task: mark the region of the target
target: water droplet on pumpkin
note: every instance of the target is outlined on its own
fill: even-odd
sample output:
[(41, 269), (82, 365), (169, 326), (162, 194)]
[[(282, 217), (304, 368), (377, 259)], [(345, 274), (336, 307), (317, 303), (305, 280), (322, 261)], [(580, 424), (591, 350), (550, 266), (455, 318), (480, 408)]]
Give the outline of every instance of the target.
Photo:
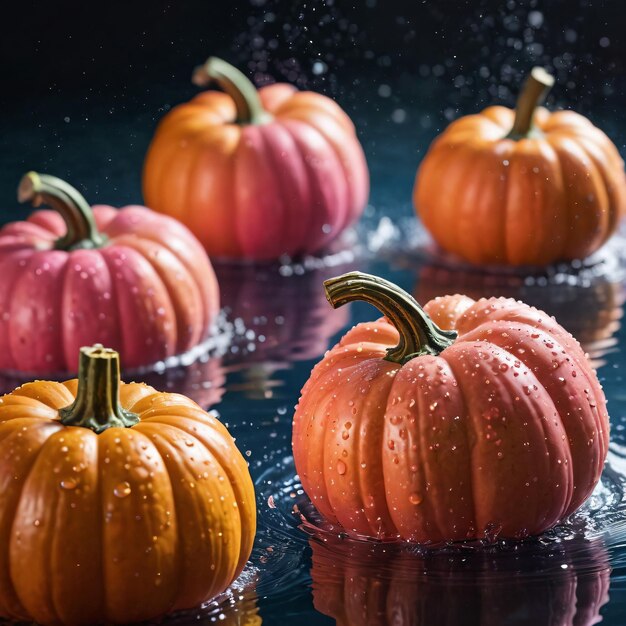
[(344, 461), (340, 460), (338, 460), (336, 466), (337, 471), (340, 475), (344, 475), (347, 471), (347, 467)]
[(74, 479), (70, 478), (62, 480), (61, 479), (60, 486), (61, 488), (67, 490), (71, 490), (75, 489), (78, 485), (78, 481)]
[(422, 498), (418, 493), (414, 492), (410, 494), (409, 498), (409, 502), (414, 505), (417, 505), (421, 503), (422, 499)]
[(124, 481), (114, 487), (113, 492), (116, 497), (120, 498), (124, 498), (131, 494), (131, 487), (129, 483)]

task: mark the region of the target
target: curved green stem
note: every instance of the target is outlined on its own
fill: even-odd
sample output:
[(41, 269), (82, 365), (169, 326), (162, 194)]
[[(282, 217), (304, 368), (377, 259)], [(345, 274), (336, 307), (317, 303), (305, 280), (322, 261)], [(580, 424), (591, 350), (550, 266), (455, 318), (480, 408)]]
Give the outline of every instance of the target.
[(381, 278), (360, 272), (351, 272), (325, 281), (324, 285), (327, 299), (335, 309), (351, 301), (360, 300), (370, 303), (380, 310), (398, 330), (400, 337), (398, 345), (387, 350), (386, 360), (402, 364), (420, 355), (437, 355), (455, 342), (457, 331), (440, 329), (430, 318), (412, 296), (394, 284)]
[(119, 397), (120, 375), (119, 354), (115, 351), (97, 344), (91, 347), (83, 347), (80, 351), (78, 382), (78, 389), (75, 401), (70, 405), (59, 410), (60, 420), (64, 425), (89, 428), (98, 434), (111, 427), (130, 427), (139, 422), (139, 416), (121, 407)]
[(514, 124), (507, 138), (517, 140), (527, 137), (533, 132), (533, 120), (536, 108), (542, 103), (548, 92), (554, 84), (554, 77), (541, 67), (534, 67), (526, 80), (517, 100)]
[(210, 57), (205, 63), (194, 70), (192, 80), (194, 84), (205, 87), (214, 82), (233, 99), (236, 107), (236, 124), (262, 124), (272, 120), (272, 116), (263, 107), (257, 90), (253, 83), (237, 68), (223, 60), (215, 57)]
[(67, 229), (66, 234), (55, 242), (55, 249), (64, 250), (71, 250), (85, 248), (97, 248), (106, 244), (107, 237), (98, 231), (91, 207), (80, 193), (67, 183), (55, 177), (30, 171), (21, 179), (18, 189), (18, 201), (23, 202), (31, 202), (33, 206), (48, 205), (59, 213), (65, 222)]

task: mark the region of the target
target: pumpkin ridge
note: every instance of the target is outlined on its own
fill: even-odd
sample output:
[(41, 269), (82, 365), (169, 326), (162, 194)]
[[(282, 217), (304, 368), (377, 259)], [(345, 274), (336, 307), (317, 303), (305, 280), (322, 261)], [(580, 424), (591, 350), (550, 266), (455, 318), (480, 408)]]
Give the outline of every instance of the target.
[[(183, 508), (178, 496), (178, 490), (174, 489), (174, 483), (170, 471), (171, 466), (184, 467), (186, 473), (195, 477), (192, 467), (189, 463), (187, 458), (183, 458), (171, 437), (164, 436), (162, 431), (178, 431), (183, 438), (190, 440), (203, 449), (223, 475), (229, 476), (222, 465), (213, 453), (201, 440), (170, 422), (139, 422), (145, 426), (140, 430), (152, 431), (153, 436), (152, 441), (163, 461), (172, 489), (172, 507), (174, 516), (177, 521), (177, 568), (179, 572), (179, 584), (177, 592), (173, 595), (171, 610), (176, 610), (192, 608), (181, 602), (181, 583), (184, 578), (184, 552), (182, 548), (184, 544), (182, 521), (183, 517), (180, 513)], [(211, 598), (215, 593), (217, 588), (221, 588), (220, 576), (229, 580), (234, 579), (234, 565), (228, 575), (224, 576), (224, 561), (228, 562), (228, 548), (224, 549), (226, 545), (221, 545), (219, 551), (213, 551), (211, 555), (214, 564), (213, 587), (206, 595)], [(233, 493), (233, 498), (237, 499), (232, 485), (227, 485)], [(240, 531), (239, 549), (241, 548), (241, 533)], [(241, 515), (238, 509), (239, 520), (241, 526)], [(177, 457), (173, 459), (172, 452), (176, 453)], [(227, 486), (226, 480), (223, 485)], [(202, 602), (208, 598), (203, 598)]]
[[(582, 150), (596, 170), (603, 183), (602, 188), (606, 191), (607, 199), (606, 213), (607, 217), (607, 224), (601, 239), (600, 245), (602, 245), (611, 237), (615, 230), (620, 215), (619, 196), (619, 192), (607, 175), (606, 169), (606, 165), (585, 145), (584, 140), (590, 141), (594, 147), (606, 156), (606, 152), (601, 145), (596, 142), (590, 137), (581, 138), (580, 136), (570, 137), (570, 140)], [(626, 205), (622, 199), (622, 204)]]
[[(115, 259), (110, 256), (108, 250), (104, 249), (102, 254), (112, 278), (112, 286), (111, 291), (116, 295), (122, 292), (120, 284), (126, 287), (126, 294), (132, 296), (125, 298), (115, 297), (116, 307), (119, 318), (126, 318), (121, 308), (123, 301), (132, 301), (133, 312), (137, 312), (137, 301), (126, 276), (118, 276), (119, 268), (115, 268), (114, 263)], [(168, 329), (162, 324), (157, 324), (153, 318), (150, 322), (157, 338), (170, 346), (169, 350), (164, 350), (163, 359), (175, 353), (178, 343), (178, 330), (175, 323)], [(115, 247), (117, 253), (127, 256), (122, 265), (131, 269), (133, 275), (137, 275), (135, 260), (141, 263), (145, 262), (148, 267), (153, 268), (152, 264), (134, 248), (120, 245)], [(177, 316), (167, 289), (156, 270), (154, 270), (153, 280), (150, 287), (159, 289), (167, 298), (166, 302), (159, 301), (161, 305), (165, 304), (169, 305), (169, 312), (175, 321)], [(128, 352), (129, 328), (127, 324), (121, 324), (121, 335), (120, 340), (125, 349), (124, 353)], [(135, 365), (136, 355), (130, 358), (127, 354), (126, 363), (129, 368)], [(143, 307), (144, 323), (146, 322), (145, 316), (151, 310)], [(154, 304), (153, 300), (149, 298), (148, 302)]]
[[(463, 430), (469, 453), (469, 466), (467, 469), (467, 476), (469, 477), (470, 489), (472, 500), (472, 507), (473, 519), (469, 521), (468, 528), (473, 530), (474, 534), (478, 532), (478, 523), (476, 489), (476, 484), (474, 467), (476, 466), (475, 455), (476, 445), (478, 438), (475, 422), (470, 414), (470, 407), (467, 398), (454, 367), (453, 360), (446, 358), (445, 351), (439, 356), (444, 359), (454, 377), (456, 384), (455, 388), (461, 399), (465, 410), (463, 418), (466, 426)], [(460, 332), (456, 343), (460, 343), (465, 342)]]
[[(330, 140), (329, 135), (317, 126), (315, 126), (309, 121), (299, 117), (289, 116), (288, 119), (292, 120), (299, 121), (315, 129), (329, 146), (335, 155), (336, 160), (343, 175), (343, 179), (346, 183), (345, 199), (346, 209), (342, 222), (337, 225), (337, 230), (341, 232), (355, 221), (355, 216), (351, 214), (355, 211), (354, 207), (357, 205), (353, 186), (351, 183), (352, 175), (347, 167), (345, 161), (334, 143)], [(323, 116), (327, 117), (340, 126), (341, 125), (335, 116)], [(353, 130), (356, 138), (356, 132)], [(321, 111), (319, 114), (324, 115)]]
[[(247, 474), (247, 465), (244, 460), (246, 471), (243, 471), (243, 467), (237, 467), (237, 463), (230, 463), (230, 460), (224, 457), (221, 440), (226, 435), (232, 438), (220, 420), (210, 421), (205, 420), (207, 413), (199, 408), (198, 413), (181, 416), (169, 415), (156, 415), (140, 422), (151, 424), (164, 424), (178, 430), (186, 437), (196, 440), (211, 456), (224, 475), (228, 477), (237, 505), (237, 511), (241, 533), (239, 556), (235, 573), (233, 580), (241, 573), (249, 557), (254, 537), (254, 532), (252, 538), (244, 537), (247, 521), (243, 518), (245, 506), (248, 506), (250, 497), (254, 500), (254, 488)], [(187, 422), (196, 423), (204, 427), (208, 432), (206, 436), (195, 431), (195, 426), (187, 426)], [(242, 486), (246, 481), (250, 483), (252, 494), (246, 494), (246, 489)]]
[[(549, 329), (546, 329), (541, 326), (534, 326), (527, 322), (517, 320), (513, 322), (509, 320), (500, 319), (492, 321), (496, 324), (500, 323), (504, 326), (512, 323), (517, 327), (523, 326), (527, 328), (530, 333), (542, 333), (554, 344), (555, 350), (558, 346), (575, 363), (576, 367), (577, 375), (584, 376), (586, 383), (594, 392), (594, 398), (596, 406), (601, 406), (601, 400), (597, 397), (593, 382), (589, 377), (585, 368), (579, 358), (574, 354), (572, 350), (568, 350), (559, 337), (552, 334)], [(567, 425), (574, 420), (574, 416), (562, 418), (561, 411), (555, 404), (555, 409), (569, 443), (572, 439), (570, 430)], [(593, 421), (595, 428), (595, 435), (598, 439), (598, 443), (602, 443), (601, 433), (603, 432), (602, 418), (597, 410), (592, 410)], [(516, 356), (498, 343), (491, 343), (489, 340), (489, 345), (494, 345), (507, 352), (513, 359), (522, 361), (522, 359)], [(601, 444), (598, 459), (602, 459), (606, 452), (605, 447)], [(570, 467), (573, 474), (575, 464), (573, 458), (570, 458)], [(569, 502), (579, 499), (573, 491)], [(479, 332), (480, 325), (467, 334)], [(603, 463), (594, 474), (599, 475), (602, 469)], [(580, 484), (574, 475), (574, 484)], [(568, 449), (571, 456), (571, 445)], [(551, 399), (552, 395), (548, 394)]]
[[(147, 260), (162, 283), (170, 306), (173, 311), (177, 311), (184, 307), (178, 306), (180, 298), (174, 295), (172, 281), (168, 279), (168, 273), (162, 269), (151, 255), (145, 253), (144, 244), (139, 237), (135, 236), (133, 240), (124, 240), (124, 246), (129, 247), (137, 251)], [(192, 325), (181, 314), (176, 314), (176, 354), (183, 353), (199, 343), (206, 334), (206, 329), (203, 329), (202, 334), (195, 337), (188, 333), (188, 327)], [(196, 291), (195, 296), (196, 304), (202, 311), (204, 320), (208, 317), (208, 313), (205, 309), (196, 280), (179, 258), (172, 252), (170, 248), (152, 239), (148, 239), (149, 244), (161, 249), (173, 258), (187, 274), (193, 287)]]
[[(307, 122), (295, 119), (288, 119), (283, 122), (293, 137), (304, 166), (311, 198), (308, 227), (304, 232), (317, 232), (317, 237), (302, 249), (302, 252), (312, 252), (325, 246), (337, 236), (340, 231), (340, 224), (346, 220), (351, 208), (346, 202), (347, 198), (348, 181), (344, 178), (333, 179), (334, 183), (329, 191), (324, 191), (323, 181), (325, 176), (319, 176), (319, 171), (304, 155), (310, 153), (310, 141), (301, 137), (298, 127), (304, 127), (310, 132), (316, 134), (324, 146), (328, 156), (332, 155), (335, 161), (333, 168), (341, 167), (341, 161), (334, 147), (326, 138), (320, 129)], [(337, 216), (334, 211), (330, 210), (330, 206), (342, 206), (342, 212)], [(324, 233), (323, 228), (327, 224), (332, 228), (329, 234)], [(319, 216), (319, 207), (326, 208), (326, 215)], [(332, 198), (331, 202), (327, 202), (327, 197)]]
[[(8, 513), (5, 508), (6, 519), (12, 520), (9, 526), (7, 536), (7, 541), (2, 543), (0, 549), (4, 551), (7, 577), (7, 582), (10, 586), (14, 600), (23, 614), (15, 616), (21, 619), (28, 619), (28, 613), (24, 607), (23, 603), (17, 592), (11, 570), (11, 547), (14, 531), (16, 514), (21, 501), (25, 485), (33, 469), (41, 450), (41, 446), (30, 454), (30, 462), (26, 471), (21, 477), (21, 481), (19, 491), (15, 496), (12, 509)], [(13, 436), (18, 436), (22, 434), (14, 430), (0, 440), (0, 451), (5, 444), (7, 440)], [(60, 432), (60, 428), (55, 432)]]
[[(51, 445), (53, 441), (63, 436), (65, 429), (62, 428), (48, 437), (40, 446), (34, 457), (34, 461), (22, 484), (22, 488), (14, 514), (13, 518), (15, 526), (17, 515), (24, 496), (24, 489), (37, 466), (37, 461), (42, 458), (42, 454), (45, 448)], [(44, 527), (41, 532), (45, 533), (46, 542), (43, 547), (41, 561), (44, 565), (44, 569), (47, 570), (47, 579), (51, 581), (55, 580), (52, 564), (52, 545), (54, 533), (48, 532)], [(47, 599), (47, 610), (51, 610), (54, 616), (54, 621), (58, 623), (62, 623), (61, 619), (54, 600), (54, 593), (51, 586), (43, 585)], [(56, 493), (54, 498), (47, 497), (47, 507), (54, 503), (53, 511), (57, 511), (59, 498)], [(21, 604), (25, 604), (16, 588), (17, 594)], [(39, 618), (33, 615), (38, 622)], [(12, 559), (8, 562), (11, 564)]]

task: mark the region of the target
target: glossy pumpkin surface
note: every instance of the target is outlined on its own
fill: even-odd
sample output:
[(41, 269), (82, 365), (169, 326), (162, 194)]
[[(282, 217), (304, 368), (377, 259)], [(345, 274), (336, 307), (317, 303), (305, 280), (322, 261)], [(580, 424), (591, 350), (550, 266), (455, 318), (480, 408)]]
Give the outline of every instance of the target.
[(577, 341), (547, 314), (514, 300), (499, 298), (475, 300), (462, 296), (439, 297), (421, 309), (411, 296), (384, 280), (354, 272), (326, 282), (328, 297), (334, 307), (359, 298), (376, 305), (387, 318), (357, 325), (317, 364), (303, 389), (293, 422), (294, 461), (304, 489), (322, 515), (354, 534), (420, 542), (436, 542), (497, 536), (522, 537), (541, 533), (577, 509), (590, 494), (599, 479), (607, 453), (609, 425), (605, 398), (596, 376)]
[(36, 211), (27, 220), (6, 224), (0, 232), (0, 369), (42, 374), (68, 371), (75, 368), (77, 353), (81, 346), (98, 342), (112, 347), (121, 354), (125, 368), (146, 365), (186, 351), (207, 337), (219, 306), (219, 294), (214, 272), (203, 248), (186, 227), (174, 220), (139, 206), (131, 206), (118, 210), (108, 206), (90, 207), (77, 191), (59, 179), (32, 173), (24, 177), (19, 192), (21, 200), (50, 205), (54, 210)]
[(246, 463), (223, 424), (183, 395), (158, 392), (145, 384), (120, 384), (118, 354), (96, 346), (82, 349), (79, 379), (63, 383), (40, 381), (28, 383), (0, 399), (0, 614), (11, 619), (32, 620), (42, 624), (124, 623), (152, 619), (171, 611), (194, 607), (225, 589), (240, 573), (250, 553), (255, 532), (256, 517), (254, 491)]
[(545, 89), (554, 81), (536, 67), (520, 97), (516, 111), (500, 106), (491, 106), (479, 113), (457, 119), (433, 142), (419, 169), (414, 190), (414, 203), (420, 219), (438, 244), (445, 250), (475, 264), (526, 265), (545, 265), (556, 261), (584, 258), (600, 248), (615, 230), (620, 216), (626, 209), (626, 180), (623, 161), (611, 140), (586, 118), (572, 111), (549, 112), (543, 108), (535, 108)]
[(273, 84), (257, 90), (241, 72), (219, 59), (211, 59), (194, 74), (197, 84), (218, 83), (226, 92), (206, 91), (166, 115), (159, 125), (146, 157), (143, 175), (144, 198), (150, 207), (179, 219), (195, 233), (211, 256), (243, 258), (260, 260), (317, 251), (327, 245), (360, 216), (366, 204), (369, 190), (369, 177), (363, 152), (350, 119), (333, 100), (313, 92), (301, 92), (286, 84)]

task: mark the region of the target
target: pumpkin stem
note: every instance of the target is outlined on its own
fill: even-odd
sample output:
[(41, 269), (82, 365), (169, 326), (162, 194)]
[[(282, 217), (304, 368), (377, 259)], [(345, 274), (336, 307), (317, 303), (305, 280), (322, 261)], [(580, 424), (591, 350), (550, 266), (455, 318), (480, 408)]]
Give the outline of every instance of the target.
[(351, 301), (360, 300), (370, 303), (380, 310), (397, 329), (400, 336), (399, 345), (388, 349), (385, 359), (397, 363), (403, 364), (420, 355), (437, 355), (454, 343), (458, 332), (451, 330), (444, 330), (438, 327), (412, 296), (393, 283), (378, 277), (360, 272), (351, 272), (346, 274), (326, 280), (324, 284), (327, 299), (334, 309)]
[(192, 75), (192, 82), (199, 86), (205, 87), (214, 82), (233, 99), (236, 107), (236, 124), (262, 124), (271, 121), (272, 117), (263, 107), (257, 90), (253, 83), (237, 68), (223, 60), (215, 57), (210, 57), (203, 65), (196, 67)]
[(67, 183), (55, 177), (30, 171), (21, 179), (18, 189), (18, 202), (31, 202), (33, 206), (37, 207), (44, 204), (48, 205), (59, 213), (65, 222), (67, 230), (64, 236), (56, 240), (54, 248), (61, 250), (90, 249), (102, 247), (107, 241), (107, 237), (98, 231), (91, 207), (80, 193)]
[(110, 427), (130, 427), (139, 422), (139, 416), (121, 407), (119, 397), (120, 375), (120, 364), (119, 355), (116, 351), (105, 348), (99, 343), (91, 347), (83, 347), (80, 351), (77, 395), (75, 401), (70, 405), (59, 410), (60, 420), (64, 425), (88, 428), (99, 434)]
[(542, 103), (551, 87), (554, 85), (555, 78), (541, 67), (534, 67), (526, 80), (517, 100), (514, 124), (507, 138), (518, 140), (527, 137), (533, 128), (533, 120), (536, 108)]

